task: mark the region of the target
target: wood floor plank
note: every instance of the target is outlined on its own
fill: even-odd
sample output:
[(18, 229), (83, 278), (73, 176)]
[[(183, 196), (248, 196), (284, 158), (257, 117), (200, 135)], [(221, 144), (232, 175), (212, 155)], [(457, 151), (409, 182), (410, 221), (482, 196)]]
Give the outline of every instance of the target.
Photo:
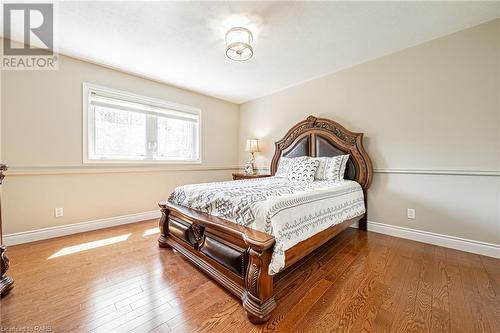
[(314, 306), (308, 311), (297, 326), (297, 330), (302, 331), (324, 331), (330, 323), (326, 320), (333, 317), (338, 309), (338, 305), (352, 296), (353, 292), (357, 290), (361, 283), (363, 278), (363, 273), (378, 259), (378, 255), (380, 251), (380, 246), (376, 246), (371, 242), (367, 242), (368, 247), (363, 248), (353, 260), (349, 262), (348, 266), (342, 272), (336, 271), (335, 267), (326, 275), (325, 279), (330, 280), (332, 285), (322, 296)]
[(276, 332), (290, 332), (294, 331), (296, 326), (302, 319), (310, 309), (328, 289), (332, 284), (332, 282), (324, 279), (322, 279), (309, 289), (305, 295), (292, 307), (287, 311), (286, 316), (279, 324), (276, 328)]
[(418, 269), (414, 262), (413, 253), (415, 246), (414, 242), (409, 243), (400, 239), (394, 239), (393, 248), (397, 249), (397, 256), (392, 259), (392, 263), (395, 267), (391, 275), (390, 280), (386, 282), (387, 289), (383, 296), (383, 299), (375, 317), (373, 324), (373, 332), (392, 332), (398, 329), (397, 325), (402, 323), (407, 315), (406, 307), (409, 301), (411, 302), (409, 292), (411, 289), (412, 283), (417, 284), (411, 278), (417, 279)]
[(480, 256), (481, 264), (482, 262), (485, 272), (486, 276), (487, 275), (491, 285), (498, 299), (500, 300), (500, 265), (498, 264), (498, 260), (493, 258), (482, 256)]
[[(157, 248), (156, 235), (144, 236), (145, 231), (157, 227), (157, 220), (138, 223), (10, 247), (8, 253), (12, 263), (9, 273), (15, 280), (15, 288), (0, 301), (0, 322), (2, 330), (48, 324), (54, 332), (318, 332), (344, 331), (357, 332), (500, 332), (500, 260), (353, 229), (346, 230), (302, 262), (280, 276), (276, 284), (276, 299), (278, 306), (266, 324), (254, 325), (248, 321), (240, 300), (231, 295), (173, 250)], [(84, 244), (123, 236), (128, 235), (126, 240), (107, 245), (50, 258), (61, 250), (68, 251)]]
[(467, 303), (467, 298), (464, 291), (464, 287), (462, 279), (461, 269), (460, 267), (463, 263), (456, 258), (457, 252), (451, 251), (445, 248), (446, 258), (446, 269), (449, 275), (448, 285), (450, 302), (450, 310), (451, 332), (476, 332), (475, 324), (475, 320), (472, 315), (471, 305)]
[[(278, 307), (273, 313), (270, 319), (264, 326), (264, 332), (271, 332), (275, 331), (280, 322), (287, 316), (288, 310), (302, 298), (308, 290), (299, 286), (304, 285), (310, 285), (319, 279), (328, 278), (327, 280), (333, 283), (350, 265), (356, 258), (364, 252), (355, 246), (346, 245), (343, 249), (344, 251), (333, 253), (331, 258), (333, 267), (327, 266), (322, 268), (320, 264), (312, 260), (305, 270), (301, 271), (301, 274), (294, 279), (292, 284), (285, 285), (286, 287), (278, 290), (276, 299), (278, 303)], [(361, 242), (366, 242), (366, 236)]]
[[(201, 331), (216, 327), (217, 327), (224, 317), (235, 311), (234, 305), (239, 305), (239, 302), (231, 295), (227, 294), (227, 297), (218, 300), (210, 305), (206, 305), (198, 306), (190, 310), (188, 315), (177, 316), (166, 322), (174, 331)], [(139, 331), (135, 333), (141, 332)]]
[(434, 277), (436, 265), (436, 260), (435, 247), (427, 244), (421, 244), (422, 253), (419, 258), (419, 263), (420, 269), (418, 286), (415, 298), (415, 305), (412, 317), (412, 331), (421, 332), (429, 332), (432, 326), (432, 303), (433, 291)]
[[(336, 281), (324, 296), (321, 301), (316, 304), (316, 309), (312, 309), (304, 318), (299, 329), (314, 331), (318, 330), (323, 331), (333, 330), (342, 331), (348, 331), (356, 319), (361, 307), (363, 307), (379, 275), (385, 267), (390, 249), (385, 244), (381, 243), (377, 247), (367, 251), (366, 256), (360, 260), (356, 260), (351, 267), (352, 270), (345, 273)], [(313, 320), (317, 323), (311, 327), (308, 323)], [(352, 277), (347, 278), (348, 274)]]
[(443, 248), (436, 247), (435, 250), (436, 257), (435, 268), (436, 271), (434, 275), (433, 288), (432, 303), (431, 326), (431, 332), (451, 332), (450, 319), (450, 305), (448, 283), (449, 285), (449, 275), (446, 269), (445, 261), (446, 259), (445, 252)]
[[(178, 298), (169, 300), (165, 298), (156, 299), (157, 301), (148, 303), (133, 310), (126, 315), (113, 321), (109, 322), (104, 325), (97, 327), (97, 331), (107, 332), (112, 331), (123, 332), (123, 331), (127, 332), (148, 322), (158, 316), (162, 316), (162, 318), (170, 318), (179, 314), (182, 307), (189, 307), (201, 303), (196, 299), (200, 296), (205, 298), (210, 294), (201, 290), (205, 289), (209, 292), (217, 286), (211, 281), (207, 281), (204, 283), (192, 287), (199, 293), (194, 293), (189, 296), (187, 295), (180, 300)], [(165, 320), (154, 327), (166, 321)]]
[(395, 245), (395, 239), (391, 239), (390, 248), (390, 252), (388, 256), (386, 264), (380, 274), (380, 277), (374, 281), (373, 291), (366, 300), (366, 304), (361, 308), (357, 317), (347, 331), (352, 332), (372, 332), (374, 325), (374, 321), (379, 310), (384, 300), (384, 296), (387, 292), (389, 288), (389, 284), (388, 282), (397, 271), (399, 271), (400, 267), (396, 265), (397, 261), (396, 260), (398, 253), (397, 248)]
[[(483, 267), (477, 255), (463, 252), (461, 252), (456, 256), (461, 262), (460, 269), (465, 296), (474, 319), (476, 330), (483, 332), (494, 332), (495, 322), (495, 312), (499, 314), (497, 299), (490, 287), (488, 280), (484, 280), (481, 273)], [(489, 303), (489, 306), (484, 305)]]

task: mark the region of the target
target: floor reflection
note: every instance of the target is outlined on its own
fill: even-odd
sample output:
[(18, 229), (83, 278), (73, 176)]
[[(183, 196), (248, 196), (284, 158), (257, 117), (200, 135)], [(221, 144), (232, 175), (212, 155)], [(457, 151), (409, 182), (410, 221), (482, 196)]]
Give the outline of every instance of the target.
[(88, 250), (125, 241), (129, 238), (131, 234), (130, 233), (124, 235), (113, 237), (108, 238), (90, 242), (80, 244), (63, 248), (52, 255), (47, 259), (53, 259), (55, 258), (72, 254)]

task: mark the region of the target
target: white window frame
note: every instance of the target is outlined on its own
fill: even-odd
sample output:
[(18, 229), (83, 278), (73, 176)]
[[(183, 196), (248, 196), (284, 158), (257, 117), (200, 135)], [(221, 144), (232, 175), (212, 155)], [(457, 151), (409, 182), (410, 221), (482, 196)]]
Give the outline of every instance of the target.
[[(131, 164), (135, 165), (140, 164), (145, 165), (156, 164), (166, 164), (170, 165), (175, 164), (201, 164), (203, 148), (202, 143), (202, 110), (194, 107), (165, 101), (160, 99), (148, 97), (128, 92), (96, 85), (91, 83), (83, 82), (83, 106), (82, 110), (83, 130), (83, 164), (117, 164), (126, 165)], [(144, 104), (155, 107), (194, 114), (198, 116), (198, 160), (164, 160), (142, 159), (89, 159), (89, 148), (93, 146), (93, 136), (89, 134), (89, 130), (94, 126), (91, 122), (93, 121), (90, 110), (90, 94), (94, 92), (114, 98), (120, 99), (126, 101)]]

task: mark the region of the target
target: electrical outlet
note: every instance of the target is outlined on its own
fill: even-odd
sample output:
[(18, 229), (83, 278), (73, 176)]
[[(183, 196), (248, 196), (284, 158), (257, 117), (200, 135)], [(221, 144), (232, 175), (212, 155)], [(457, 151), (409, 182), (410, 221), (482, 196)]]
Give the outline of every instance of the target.
[(408, 208), (407, 211), (407, 218), (410, 219), (416, 219), (416, 214), (415, 209)]
[(64, 209), (62, 208), (55, 208), (55, 212), (54, 210), (55, 216), (56, 218), (61, 217), (64, 215)]

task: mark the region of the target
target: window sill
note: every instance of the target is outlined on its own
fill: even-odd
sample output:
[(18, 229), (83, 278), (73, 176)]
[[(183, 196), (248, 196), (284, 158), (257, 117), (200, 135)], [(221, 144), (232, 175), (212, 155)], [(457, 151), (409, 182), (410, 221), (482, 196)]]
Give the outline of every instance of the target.
[(157, 166), (166, 165), (170, 166), (177, 165), (201, 165), (203, 160), (191, 161), (159, 161), (147, 160), (149, 161), (141, 160), (92, 160), (84, 159), (83, 162), (84, 165), (97, 165), (122, 166)]

